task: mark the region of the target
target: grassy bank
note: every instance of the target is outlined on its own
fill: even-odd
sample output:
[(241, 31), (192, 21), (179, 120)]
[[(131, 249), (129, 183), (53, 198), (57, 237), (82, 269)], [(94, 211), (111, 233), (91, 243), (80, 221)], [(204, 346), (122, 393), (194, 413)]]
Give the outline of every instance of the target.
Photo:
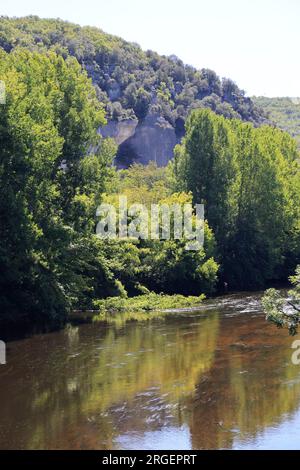
[(93, 318), (94, 321), (104, 321), (108, 323), (116, 323), (130, 321), (143, 321), (155, 318), (161, 318), (171, 314), (178, 309), (185, 309), (198, 306), (201, 304), (205, 297), (204, 295), (196, 296), (169, 295), (150, 293), (145, 295), (129, 298), (124, 298), (116, 297), (98, 301), (94, 303), (97, 311)]

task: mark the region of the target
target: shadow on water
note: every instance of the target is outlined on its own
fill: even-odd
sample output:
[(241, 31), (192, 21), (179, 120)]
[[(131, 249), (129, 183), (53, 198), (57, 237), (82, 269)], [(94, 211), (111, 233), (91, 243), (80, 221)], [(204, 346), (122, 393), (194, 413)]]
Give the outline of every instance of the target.
[(300, 367), (291, 363), (291, 339), (287, 333), (266, 322), (261, 310), (258, 294), (238, 294), (207, 301), (201, 310), (143, 323), (131, 323), (103, 327), (99, 324), (70, 327), (62, 331), (8, 343), (7, 366), (0, 366), (0, 448), (39, 449), (191, 449), (266, 447), (296, 448), (295, 435), (300, 429)]

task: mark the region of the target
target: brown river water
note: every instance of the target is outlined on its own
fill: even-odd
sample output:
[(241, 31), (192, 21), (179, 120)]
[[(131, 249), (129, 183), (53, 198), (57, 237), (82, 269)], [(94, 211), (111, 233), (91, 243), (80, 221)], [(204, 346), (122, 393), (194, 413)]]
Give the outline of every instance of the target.
[(119, 323), (109, 326), (94, 324), (70, 327), (58, 332), (7, 343), (7, 365), (0, 365), (0, 449), (6, 449), (206, 449), (300, 449), (300, 365), (293, 365), (291, 358), (293, 352), (292, 343), (300, 337), (291, 338), (286, 330), (280, 330), (265, 321), (260, 304), (260, 294), (237, 294), (207, 301), (199, 311), (173, 315), (168, 318), (137, 323)]

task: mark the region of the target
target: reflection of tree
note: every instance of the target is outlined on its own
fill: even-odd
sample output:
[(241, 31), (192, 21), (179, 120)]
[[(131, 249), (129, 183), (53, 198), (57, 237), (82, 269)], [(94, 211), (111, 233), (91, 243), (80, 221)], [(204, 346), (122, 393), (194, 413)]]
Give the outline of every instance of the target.
[[(166, 327), (162, 329), (152, 322), (145, 326), (136, 325), (129, 327), (122, 335), (111, 329), (103, 345), (105, 349), (106, 344), (113, 345), (113, 350), (107, 347), (99, 357), (98, 376), (90, 393), (90, 399), (85, 410), (89, 411), (93, 409), (102, 410), (124, 399), (128, 401), (138, 392), (154, 386), (158, 388), (160, 394), (168, 394), (168, 402), (173, 402), (193, 392), (199, 375), (209, 369), (213, 360), (218, 330), (218, 319), (216, 315), (211, 315), (210, 317), (202, 320), (192, 327), (185, 323), (166, 323)], [(101, 387), (101, 395), (99, 395), (99, 387)]]
[(300, 395), (299, 368), (290, 363), (290, 338), (260, 317), (244, 314), (220, 320), (217, 311), (209, 311), (207, 318), (192, 317), (150, 322), (146, 324), (130, 324), (117, 328), (104, 328), (99, 325), (86, 325), (80, 328), (34, 338), (19, 343), (10, 351), (11, 367), (7, 372), (0, 370), (0, 448), (113, 448), (119, 436), (142, 435), (147, 432), (185, 425), (190, 427), (193, 448), (230, 448), (237, 442), (252, 438), (259, 432), (280, 422), (286, 415), (294, 413), (299, 405)]
[[(171, 413), (178, 419), (178, 403), (193, 393), (201, 375), (209, 370), (212, 364), (218, 332), (218, 315), (212, 313), (206, 318), (191, 318), (144, 324), (127, 324), (121, 329), (108, 328), (102, 341), (99, 337), (100, 325), (88, 326), (58, 334), (44, 336), (39, 345), (39, 357), (33, 358), (34, 351), (28, 346), (28, 358), (15, 381), (10, 383), (2, 394), (7, 406), (5, 410), (0, 409), (0, 421), (11, 430), (2, 447), (40, 448), (69, 447), (98, 448), (102, 447), (111, 448), (116, 427), (127, 421), (126, 417), (132, 416), (132, 423), (152, 429), (156, 424), (146, 419), (150, 412), (148, 408), (150, 398), (156, 401), (157, 420)], [(20, 396), (20, 386), (24, 387), (23, 377), (27, 377), (23, 397)], [(7, 395), (9, 387), (14, 387), (16, 393), (13, 397)], [(23, 425), (18, 432), (17, 425), (21, 421)], [(33, 379), (30, 369), (35, 372)]]
[(292, 414), (299, 407), (300, 395), (299, 369), (291, 363), (290, 340), (286, 334), (267, 324), (263, 318), (259, 317), (245, 319), (241, 316), (232, 320), (226, 319), (221, 322), (222, 335), (220, 335), (214, 365), (207, 374), (200, 379), (193, 400), (188, 404), (191, 411), (190, 429), (194, 449), (231, 448), (234, 442), (242, 442), (246, 439), (253, 438), (260, 432), (268, 427), (277, 423), (288, 414)]

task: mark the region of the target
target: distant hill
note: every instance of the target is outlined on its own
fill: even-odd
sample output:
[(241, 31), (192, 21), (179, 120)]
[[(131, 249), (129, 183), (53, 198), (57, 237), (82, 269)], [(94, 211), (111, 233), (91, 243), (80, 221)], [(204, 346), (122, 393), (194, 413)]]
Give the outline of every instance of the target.
[(273, 122), (280, 128), (290, 133), (296, 140), (300, 150), (300, 98), (276, 98), (256, 97), (252, 97), (253, 101), (258, 106), (264, 109), (267, 114), (269, 119)]
[[(164, 165), (172, 155), (174, 146), (184, 134), (184, 122), (191, 108), (207, 107), (227, 117), (234, 117), (259, 125), (265, 121), (264, 113), (232, 80), (218, 77), (214, 71), (207, 69), (197, 70), (193, 67), (185, 64), (175, 55), (167, 57), (152, 51), (144, 51), (136, 44), (105, 33), (101, 30), (93, 27), (84, 27), (57, 19), (41, 19), (35, 16), (20, 18), (0, 17), (0, 47), (9, 52), (19, 46), (37, 50), (52, 50), (65, 57), (69, 55), (75, 56), (91, 78), (96, 89), (99, 100), (104, 103), (109, 124), (104, 134), (115, 137), (119, 145), (118, 159), (120, 166), (128, 166), (133, 160), (145, 163), (154, 159), (159, 165)], [(206, 46), (199, 44), (200, 50)]]

